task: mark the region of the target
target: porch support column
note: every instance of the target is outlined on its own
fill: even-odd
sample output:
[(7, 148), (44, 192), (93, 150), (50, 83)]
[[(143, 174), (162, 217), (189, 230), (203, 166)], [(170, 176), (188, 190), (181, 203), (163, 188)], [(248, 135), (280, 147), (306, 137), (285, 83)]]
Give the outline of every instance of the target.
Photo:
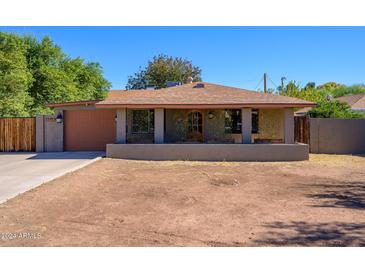
[(294, 109), (292, 108), (287, 108), (285, 109), (284, 120), (284, 131), (285, 129), (284, 135), (285, 143), (289, 144), (293, 144), (294, 142)]
[(121, 108), (123, 109), (117, 109), (116, 126), (116, 143), (122, 144), (126, 143), (126, 133), (127, 125), (126, 108)]
[(164, 143), (164, 109), (154, 109), (154, 143), (156, 144), (160, 144)]
[(242, 143), (246, 144), (250, 144), (251, 142), (252, 123), (252, 112), (251, 108), (243, 108), (241, 109), (242, 123)]

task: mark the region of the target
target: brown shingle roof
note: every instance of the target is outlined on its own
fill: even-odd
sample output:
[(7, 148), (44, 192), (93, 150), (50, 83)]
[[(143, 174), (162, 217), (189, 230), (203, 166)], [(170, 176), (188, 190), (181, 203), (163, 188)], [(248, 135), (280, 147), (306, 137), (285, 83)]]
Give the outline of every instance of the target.
[(344, 102), (348, 103), (351, 107), (353, 109), (365, 109), (365, 94), (354, 94), (356, 95), (352, 95), (335, 98), (342, 102)]
[[(202, 83), (194, 83), (156, 90), (114, 90), (110, 92), (107, 98), (103, 101), (96, 103), (96, 107), (113, 107), (120, 106), (131, 107), (154, 106), (169, 107), (204, 106), (208, 107), (217, 106), (234, 106), (238, 107), (251, 106), (278, 106), (299, 107), (314, 106), (314, 103), (295, 98), (271, 94), (266, 94), (248, 90), (201, 82)], [(203, 85), (197, 88), (197, 84)]]

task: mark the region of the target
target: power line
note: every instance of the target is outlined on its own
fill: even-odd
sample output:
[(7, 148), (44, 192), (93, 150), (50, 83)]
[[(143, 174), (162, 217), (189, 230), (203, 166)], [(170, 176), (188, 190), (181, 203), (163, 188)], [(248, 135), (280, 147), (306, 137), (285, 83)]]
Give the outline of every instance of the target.
[[(266, 74), (266, 78), (274, 85), (276, 89), (278, 89), (278, 85), (276, 85), (274, 81), (270, 78), (270, 76)], [(255, 88), (254, 90), (258, 90), (258, 88), (262, 83), (264, 80), (265, 76), (261, 77), (261, 78), (259, 82)]]
[(278, 87), (272, 80), (270, 77), (268, 77), (270, 81), (276, 88), (277, 90)]
[(262, 82), (264, 78), (262, 76), (259, 82), (255, 88), (254, 90), (257, 90), (260, 85)]

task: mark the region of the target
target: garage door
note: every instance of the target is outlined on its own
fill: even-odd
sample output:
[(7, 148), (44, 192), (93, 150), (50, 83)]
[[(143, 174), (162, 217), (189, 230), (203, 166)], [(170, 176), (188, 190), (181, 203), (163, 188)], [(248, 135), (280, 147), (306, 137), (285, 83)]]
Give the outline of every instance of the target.
[(115, 143), (116, 136), (115, 121), (115, 117), (116, 113), (115, 110), (66, 110), (64, 113), (64, 151), (106, 151), (106, 144), (111, 143)]

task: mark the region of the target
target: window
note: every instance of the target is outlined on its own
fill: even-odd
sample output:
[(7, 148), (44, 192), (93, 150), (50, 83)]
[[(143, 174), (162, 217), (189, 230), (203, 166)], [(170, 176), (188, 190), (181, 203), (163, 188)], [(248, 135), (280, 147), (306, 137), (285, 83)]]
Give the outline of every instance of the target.
[(154, 131), (154, 110), (133, 110), (132, 113), (132, 133), (153, 133)]
[(189, 133), (196, 132), (202, 133), (203, 131), (203, 118), (202, 113), (197, 111), (194, 111), (189, 113), (188, 122), (188, 129)]
[[(241, 133), (242, 131), (242, 123), (241, 110), (239, 109), (232, 109), (228, 110), (225, 110), (225, 133)], [(252, 133), (258, 133), (259, 121), (259, 110), (257, 109), (252, 109)]]
[(188, 129), (187, 138), (190, 142), (191, 141), (203, 142), (204, 139), (203, 134), (203, 115), (201, 112), (197, 111), (193, 111), (189, 113), (188, 118)]
[(238, 110), (232, 109), (230, 110), (225, 110), (225, 133), (241, 133), (241, 124), (242, 126), (241, 117), (241, 110)]

